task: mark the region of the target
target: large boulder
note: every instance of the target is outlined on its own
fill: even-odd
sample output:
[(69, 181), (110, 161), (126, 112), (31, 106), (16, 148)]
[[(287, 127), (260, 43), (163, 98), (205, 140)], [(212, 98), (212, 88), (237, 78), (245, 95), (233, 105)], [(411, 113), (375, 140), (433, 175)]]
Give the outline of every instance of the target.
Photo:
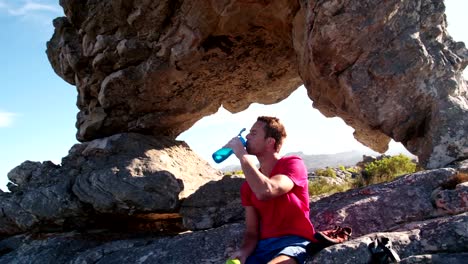
[(324, 230), (332, 228), (337, 224), (352, 226), (354, 234), (358, 236), (374, 232), (388, 231), (397, 225), (415, 221), (419, 221), (440, 216), (457, 214), (468, 211), (468, 191), (466, 183), (462, 183), (463, 179), (459, 180), (459, 173), (453, 169), (439, 169), (419, 172), (401, 177), (391, 182), (355, 189), (323, 198), (311, 204), (310, 218), (318, 230)]
[(73, 186), (73, 193), (82, 201), (92, 205), (95, 210), (108, 213), (122, 210), (129, 213), (136, 210), (141, 212), (156, 211), (174, 211), (179, 205), (179, 199), (193, 192), (209, 180), (216, 179), (220, 174), (197, 156), (191, 152), (187, 145), (164, 137), (158, 138), (132, 133), (128, 134), (118, 134), (107, 138), (99, 139), (77, 145), (70, 150), (70, 154), (63, 163), (73, 168), (79, 168), (80, 172)]
[[(127, 217), (131, 219), (145, 219), (139, 214), (158, 214), (178, 213), (181, 201), (193, 193), (208, 182), (220, 179), (222, 174), (196, 155), (185, 143), (164, 137), (157, 138), (133, 133), (127, 133), (99, 139), (73, 146), (60, 166), (49, 162), (40, 163), (27, 161), (12, 170), (8, 175), (11, 182), (8, 186), (12, 193), (1, 193), (0, 206), (1, 211), (0, 218), (0, 235), (30, 231), (36, 228), (44, 229), (51, 228), (84, 228), (98, 219), (103, 223), (106, 219), (115, 222), (120, 217)], [(176, 214), (175, 219), (181, 219)]]
[(6, 235), (35, 230), (45, 230), (65, 226), (71, 223), (83, 221), (79, 216), (85, 214), (84, 204), (80, 202), (71, 190), (77, 171), (72, 169), (68, 170), (61, 170), (60, 166), (56, 165), (49, 161), (43, 162), (37, 162), (25, 161), (7, 174), (10, 181), (8, 187), (11, 192), (0, 194), (0, 208), (2, 212), (0, 216), (0, 235)]
[(421, 163), (430, 168), (441, 167), (461, 157), (467, 157), (468, 108), (467, 85), (462, 75), (463, 70), (468, 63), (468, 52), (463, 43), (454, 41), (448, 34), (443, 1), (434, 0), (416, 1), (373, 1), (302, 1), (303, 17), (296, 17), (295, 25), (296, 39), (301, 45), (295, 45), (299, 56), (299, 70), (315, 107), (328, 117), (338, 116), (355, 129), (354, 135), (357, 140), (379, 152), (386, 152), (390, 138), (402, 143), (410, 151), (418, 156)]
[(443, 1), (433, 0), (293, 1), (282, 0), (266, 1), (216, 1), (202, 0), (180, 1), (114, 0), (96, 1), (61, 0), (66, 16), (54, 20), (55, 33), (47, 45), (47, 54), (55, 72), (69, 83), (76, 85), (78, 92), (77, 138), (82, 142), (123, 132), (135, 132), (176, 137), (203, 117), (214, 113), (222, 106), (232, 112), (242, 111), (252, 103), (272, 104), (283, 100), (300, 85), (304, 84), (315, 107), (328, 117), (338, 116), (355, 129), (354, 138), (377, 151), (383, 152), (387, 149), (390, 138), (402, 143), (428, 168), (442, 167), (453, 161), (468, 157), (467, 148), (468, 114), (467, 85), (461, 74), (468, 63), (468, 52), (463, 43), (454, 41), (448, 33)]
[[(9, 193), (0, 192), (0, 263), (114, 263), (118, 262), (143, 263), (223, 263), (240, 245), (243, 228), (242, 216), (238, 190), (243, 179), (224, 177), (175, 138), (204, 116), (214, 113), (221, 105), (232, 112), (242, 111), (254, 102), (269, 104), (283, 100), (303, 82), (315, 107), (327, 116), (337, 116), (356, 129), (355, 138), (378, 151), (385, 151), (390, 138), (403, 143), (427, 168), (440, 168), (404, 176), (393, 181), (316, 199), (311, 202), (311, 220), (319, 231), (338, 225), (350, 225), (354, 231), (354, 240), (321, 251), (310, 263), (368, 263), (370, 256), (367, 246), (374, 237), (389, 237), (405, 263), (429, 262), (433, 260), (460, 263), (467, 257), (468, 218), (467, 153), (468, 110), (467, 85), (461, 74), (468, 63), (468, 52), (463, 43), (456, 42), (447, 34), (443, 2), (438, 0), (328, 1), (212, 1), (206, 0), (184, 1), (112, 0), (96, 1), (62, 0), (66, 17), (54, 19), (55, 34), (47, 45), (47, 54), (56, 73), (68, 82), (77, 86), (78, 94), (77, 138), (84, 143), (73, 146), (60, 166), (49, 162), (25, 162), (10, 173)], [(165, 219), (175, 235), (164, 231), (166, 224), (158, 224), (160, 219)], [(185, 233), (180, 221), (195, 231)], [(126, 224), (137, 227), (139, 232), (129, 232)]]
[(92, 234), (84, 234), (73, 232), (58, 234), (48, 234), (41, 236), (20, 235), (0, 241), (0, 264), (19, 263), (146, 263), (225, 263), (226, 259), (236, 250), (238, 244), (241, 243), (243, 228), (241, 224), (230, 224), (213, 230), (181, 234), (171, 237), (133, 237), (101, 232), (96, 232)]
[[(394, 181), (351, 190), (345, 192), (323, 197), (312, 197), (310, 205), (310, 218), (317, 230), (333, 229), (335, 225), (343, 225), (352, 226), (355, 237), (370, 233), (388, 231), (400, 224), (415, 221), (421, 221), (430, 218), (459, 214), (468, 211), (468, 176), (451, 168), (439, 169), (419, 172), (398, 178)], [(196, 230), (214, 228), (230, 222), (238, 222), (243, 220), (244, 214), (239, 195), (240, 186), (245, 179), (241, 178), (233, 178), (226, 176), (222, 180), (210, 182), (183, 201), (180, 212), (187, 229)], [(312, 178), (309, 184), (318, 184)]]
[(244, 219), (244, 209), (241, 205), (240, 192), (241, 185), (245, 180), (245, 178), (240, 176), (225, 176), (221, 180), (209, 182), (184, 200), (181, 207), (180, 212), (183, 218), (183, 222), (185, 227), (191, 230), (197, 230), (208, 229), (221, 226), (229, 223), (238, 222), (242, 222)]
[(47, 47), (47, 53), (52, 66), (57, 74), (78, 88), (78, 105), (80, 112), (77, 119), (77, 139), (84, 141), (128, 131), (170, 136), (174, 138), (182, 132), (188, 129), (198, 120), (217, 111), (221, 105), (233, 112), (243, 111), (254, 101), (266, 104), (275, 103), (285, 98), (301, 84), (295, 61), (295, 55), (290, 36), (292, 27), (292, 21), (299, 4), (285, 0), (266, 2), (234, 1), (230, 3), (204, 0), (186, 1), (149, 1), (145, 0), (125, 1), (106, 0), (90, 2), (68, 0), (60, 2), (67, 16), (54, 20), (55, 32)]
[(326, 248), (312, 258), (306, 263), (328, 263), (332, 264), (337, 263), (347, 263), (351, 264), (358, 263), (370, 263), (371, 256), (371, 252), (368, 247), (374, 239), (384, 237), (390, 240), (393, 248), (397, 253), (401, 259), (401, 263), (465, 263), (468, 257), (468, 216), (468, 212), (463, 214), (442, 218), (433, 219), (409, 224), (400, 227), (396, 230), (392, 232), (380, 232), (368, 234), (345, 243)]
[[(326, 248), (309, 259), (306, 263), (369, 263), (371, 256), (369, 245), (377, 238), (388, 238), (404, 263), (464, 263), (468, 255), (468, 210), (466, 186), (467, 178), (454, 169), (439, 169), (404, 176), (390, 183), (384, 183), (333, 195), (311, 202), (312, 213), (311, 218), (318, 230), (329, 228), (332, 224), (341, 225), (350, 225), (354, 231), (350, 241)], [(227, 223), (231, 221), (239, 221), (240, 200), (232, 194), (237, 191), (243, 178), (225, 177), (218, 181), (211, 181), (187, 198), (187, 215), (193, 225), (207, 229), (169, 235), (155, 233), (151, 226), (144, 232), (139, 233), (112, 230), (105, 228), (66, 232), (29, 233), (13, 236), (0, 240), (0, 263), (50, 263), (194, 263), (223, 263), (241, 245), (244, 223)], [(436, 194), (442, 191), (454, 192), (458, 195), (441, 196)], [(226, 199), (221, 200), (221, 193), (226, 193)], [(236, 202), (238, 209), (233, 208)]]

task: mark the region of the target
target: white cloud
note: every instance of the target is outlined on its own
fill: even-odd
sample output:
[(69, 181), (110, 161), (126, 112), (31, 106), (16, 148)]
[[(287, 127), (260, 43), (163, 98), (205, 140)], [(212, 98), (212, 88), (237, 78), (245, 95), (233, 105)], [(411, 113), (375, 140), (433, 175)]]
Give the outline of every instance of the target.
[(16, 114), (7, 112), (4, 112), (0, 111), (0, 127), (8, 127), (12, 124), (13, 120), (13, 119)]
[(54, 15), (58, 15), (63, 14), (62, 10), (58, 4), (47, 4), (31, 1), (27, 1), (22, 3), (18, 5), (14, 5), (10, 2), (6, 1), (0, 1), (0, 10), (4, 10), (8, 13), (13, 16), (24, 16), (37, 15), (38, 13), (42, 13), (46, 12), (50, 13), (54, 13)]
[(27, 15), (31, 13), (43, 11), (51, 12), (56, 13), (60, 13), (61, 11), (56, 5), (52, 5), (44, 4), (28, 1), (21, 6), (17, 8), (8, 7), (8, 11), (11, 15), (20, 16)]
[(31, 34), (35, 34), (35, 41), (43, 42), (49, 40), (54, 30), (52, 22), (55, 17), (64, 16), (63, 11), (58, 2), (59, 1), (47, 0), (28, 0), (24, 1), (12, 0), (8, 1), (0, 0), (0, 15), (7, 15), (9, 20), (20, 23), (25, 25), (27, 30), (31, 32)]

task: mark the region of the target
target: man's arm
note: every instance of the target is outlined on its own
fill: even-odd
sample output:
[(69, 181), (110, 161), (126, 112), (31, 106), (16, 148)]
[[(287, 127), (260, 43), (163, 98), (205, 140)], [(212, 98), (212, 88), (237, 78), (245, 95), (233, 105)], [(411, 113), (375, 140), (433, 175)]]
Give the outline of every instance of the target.
[(247, 258), (254, 250), (256, 246), (259, 239), (259, 218), (257, 212), (253, 206), (245, 206), (245, 222), (246, 228), (244, 234), (243, 243), (241, 247), (231, 258), (235, 258), (239, 259), (244, 264)]
[(239, 161), (240, 159), (241, 166), (247, 181), (258, 200), (266, 200), (277, 197), (291, 191), (294, 186), (294, 182), (287, 176), (281, 174), (275, 175), (269, 178), (263, 174), (256, 168), (253, 157), (246, 154), (240, 156)]
[(241, 166), (247, 181), (250, 187), (256, 196), (260, 200), (267, 200), (279, 196), (288, 192), (294, 187), (294, 183), (288, 176), (280, 174), (279, 175), (275, 175), (269, 178), (258, 170), (255, 165), (255, 160), (252, 156), (248, 154), (240, 140), (236, 137), (231, 139), (226, 146), (232, 149), (235, 154), (240, 161)]

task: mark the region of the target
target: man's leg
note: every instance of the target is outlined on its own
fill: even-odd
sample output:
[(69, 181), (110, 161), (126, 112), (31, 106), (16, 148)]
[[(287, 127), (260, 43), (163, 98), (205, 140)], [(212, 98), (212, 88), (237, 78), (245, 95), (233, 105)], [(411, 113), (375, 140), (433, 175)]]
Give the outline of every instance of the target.
[(289, 256), (284, 255), (280, 255), (268, 262), (268, 264), (297, 264), (296, 260), (293, 258)]

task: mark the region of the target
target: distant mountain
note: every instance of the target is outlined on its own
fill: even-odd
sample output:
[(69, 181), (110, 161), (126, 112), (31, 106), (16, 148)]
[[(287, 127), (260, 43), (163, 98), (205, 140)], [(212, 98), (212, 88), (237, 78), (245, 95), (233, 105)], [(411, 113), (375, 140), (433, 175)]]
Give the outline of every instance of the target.
[(358, 162), (362, 161), (363, 155), (372, 155), (372, 153), (366, 153), (358, 151), (350, 151), (348, 152), (344, 152), (332, 154), (328, 154), (308, 155), (301, 152), (296, 152), (285, 154), (288, 155), (296, 155), (302, 158), (305, 164), (309, 171), (312, 170), (328, 167), (337, 167), (341, 165), (345, 166), (353, 166)]
[(220, 169), (223, 172), (229, 172), (238, 171), (242, 170), (240, 165), (236, 164), (237, 165), (229, 165), (224, 167)]
[[(306, 166), (309, 171), (327, 167), (337, 167), (341, 165), (345, 166), (353, 166), (358, 162), (362, 161), (363, 155), (373, 155), (373, 153), (368, 153), (357, 151), (348, 151), (350, 152), (345, 152), (333, 154), (328, 154), (308, 155), (301, 152), (294, 152), (286, 154), (285, 156), (296, 155), (302, 158)], [(230, 165), (221, 169), (221, 171), (226, 172), (242, 170), (241, 169), (240, 165)]]

